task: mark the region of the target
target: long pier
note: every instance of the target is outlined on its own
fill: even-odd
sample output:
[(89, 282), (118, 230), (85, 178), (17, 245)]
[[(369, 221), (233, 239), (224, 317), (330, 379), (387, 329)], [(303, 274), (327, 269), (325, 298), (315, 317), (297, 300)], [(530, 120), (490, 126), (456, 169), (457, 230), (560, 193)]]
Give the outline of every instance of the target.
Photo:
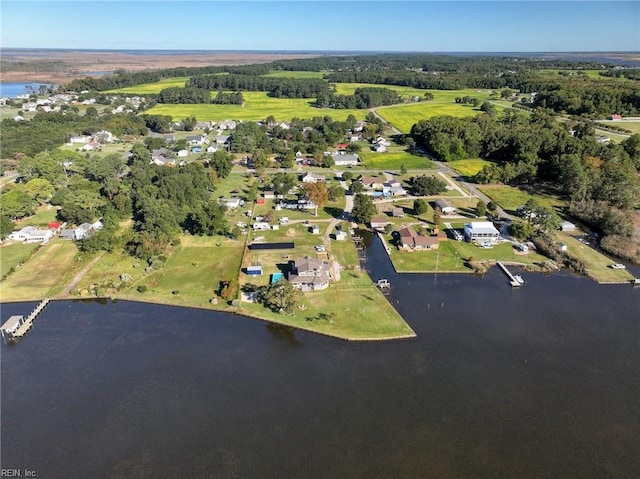
[(3, 338), (11, 340), (15, 340), (20, 339), (31, 329), (33, 322), (38, 315), (50, 302), (50, 298), (44, 298), (28, 316), (26, 319), (22, 316), (13, 316), (4, 324), (0, 330)]
[(511, 286), (514, 287), (518, 287), (522, 285), (523, 284), (522, 280), (518, 280), (508, 269), (501, 261), (497, 261), (497, 264), (507, 276), (509, 278)]

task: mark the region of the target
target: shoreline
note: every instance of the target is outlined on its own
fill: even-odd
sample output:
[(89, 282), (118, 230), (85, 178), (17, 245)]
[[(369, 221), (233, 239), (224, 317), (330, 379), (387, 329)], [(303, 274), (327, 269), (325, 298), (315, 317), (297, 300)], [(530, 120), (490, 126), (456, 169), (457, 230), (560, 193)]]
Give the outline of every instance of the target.
[[(254, 320), (258, 320), (264, 323), (277, 325), (324, 336), (349, 342), (377, 342), (415, 338), (418, 335), (409, 327), (411, 333), (400, 335), (373, 337), (355, 337), (343, 336), (302, 326), (294, 325), (269, 318), (253, 315), (246, 311), (240, 312), (241, 308), (233, 307), (226, 309), (209, 308), (201, 306), (191, 306), (176, 304), (154, 300), (132, 299), (124, 297), (109, 296), (105, 297), (92, 297), (76, 298), (67, 296), (63, 297), (52, 298), (50, 302), (75, 301), (87, 301), (96, 302), (107, 300), (114, 302), (125, 301), (135, 303), (149, 304), (161, 306), (165, 306), (231, 314)], [(27, 300), (4, 300), (0, 301), (0, 307), (4, 304), (28, 303), (41, 301), (41, 298)]]

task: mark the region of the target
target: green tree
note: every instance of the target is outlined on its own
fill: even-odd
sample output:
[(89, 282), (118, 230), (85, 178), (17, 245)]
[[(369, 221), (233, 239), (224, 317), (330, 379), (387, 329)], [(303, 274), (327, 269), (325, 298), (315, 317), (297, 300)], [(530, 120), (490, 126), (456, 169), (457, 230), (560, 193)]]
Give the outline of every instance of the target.
[(28, 181), (23, 187), (25, 192), (36, 202), (41, 204), (49, 201), (53, 195), (55, 191), (54, 187), (48, 180), (41, 178), (35, 178)]
[(273, 310), (293, 314), (294, 308), (302, 293), (297, 289), (288, 281), (282, 279), (262, 288), (259, 292), (260, 299), (264, 306)]
[(350, 186), (350, 191), (353, 193), (362, 193), (364, 190), (364, 186), (361, 182), (356, 180), (352, 180)]
[(233, 167), (233, 155), (223, 150), (219, 150), (210, 155), (204, 155), (200, 158), (205, 158), (205, 163), (208, 162), (208, 166), (216, 171), (218, 178), (226, 178), (230, 173)]
[(478, 217), (482, 217), (486, 215), (487, 209), (487, 205), (482, 201), (478, 201), (478, 202), (475, 209), (476, 210), (476, 214)]
[(401, 175), (405, 175), (407, 172), (407, 166), (406, 168), (405, 164), (401, 164), (400, 169), (400, 173)]
[(414, 214), (418, 215), (422, 215), (428, 211), (428, 206), (425, 200), (419, 198), (414, 200), (413, 206)]
[(365, 223), (370, 222), (372, 217), (376, 214), (376, 208), (370, 196), (368, 196), (360, 193), (355, 195), (354, 201), (354, 205), (352, 211), (352, 217), (356, 223)]
[(182, 120), (182, 127), (184, 131), (193, 131), (197, 123), (195, 116), (191, 116)]
[(86, 109), (85, 114), (85, 116), (90, 117), (94, 117), (94, 118), (98, 116), (98, 112), (95, 106), (90, 106)]
[(294, 187), (297, 182), (296, 177), (292, 174), (283, 172), (279, 172), (271, 175), (271, 183), (275, 193), (278, 195), (285, 195)]
[(0, 212), (5, 215), (11, 218), (20, 218), (34, 214), (36, 204), (29, 194), (27, 194), (21, 186), (16, 186), (6, 193), (2, 194), (0, 198)]
[(354, 175), (353, 174), (351, 171), (345, 171), (343, 172), (342, 173), (342, 179), (345, 181), (350, 181), (352, 180)]
[(4, 215), (0, 215), (0, 239), (3, 239), (9, 234), (13, 231), (15, 226), (8, 216)]

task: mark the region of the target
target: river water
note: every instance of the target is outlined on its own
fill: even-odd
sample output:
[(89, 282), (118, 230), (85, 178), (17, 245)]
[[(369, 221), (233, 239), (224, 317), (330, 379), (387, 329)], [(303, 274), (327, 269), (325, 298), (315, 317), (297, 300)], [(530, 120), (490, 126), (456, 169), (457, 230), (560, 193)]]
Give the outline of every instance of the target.
[[(389, 299), (417, 332), (418, 338), (383, 343), (351, 343), (302, 332), (289, 333), (248, 318), (205, 311), (125, 302), (54, 302), (43, 312), (26, 338), (19, 345), (2, 345), (2, 467), (35, 470), (39, 478), (457, 478), (639, 478), (640, 472), (640, 290), (625, 286), (602, 286), (565, 272), (548, 276), (523, 273), (528, 284), (512, 291), (502, 273), (494, 268), (482, 278), (469, 275), (395, 275), (378, 241), (369, 248), (367, 266), (374, 279), (385, 277), (394, 285)], [(28, 311), (30, 304), (7, 304), (2, 307), (2, 318)]]

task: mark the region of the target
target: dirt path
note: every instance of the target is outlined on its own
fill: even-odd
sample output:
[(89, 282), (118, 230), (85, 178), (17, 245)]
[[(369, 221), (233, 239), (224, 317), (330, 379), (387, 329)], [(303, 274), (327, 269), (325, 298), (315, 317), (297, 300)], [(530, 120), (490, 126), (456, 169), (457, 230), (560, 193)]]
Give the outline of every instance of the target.
[(84, 276), (102, 257), (106, 253), (102, 252), (96, 257), (86, 266), (77, 274), (76, 274), (71, 282), (67, 285), (62, 293), (57, 297), (65, 297), (69, 295), (71, 290), (81, 281)]

